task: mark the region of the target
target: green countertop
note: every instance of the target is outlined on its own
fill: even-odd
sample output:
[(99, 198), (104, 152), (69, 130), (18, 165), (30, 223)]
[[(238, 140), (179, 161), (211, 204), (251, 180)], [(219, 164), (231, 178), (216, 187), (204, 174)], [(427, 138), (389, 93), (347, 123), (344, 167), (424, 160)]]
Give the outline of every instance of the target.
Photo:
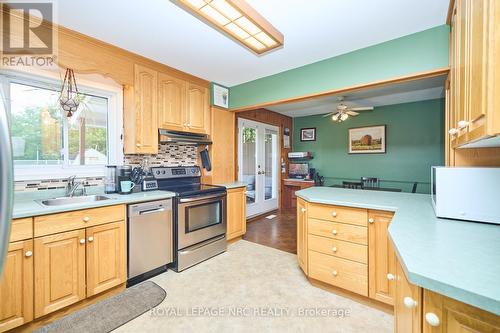
[(45, 199), (64, 196), (64, 190), (48, 190), (29, 192), (22, 192), (16, 193), (14, 197), (13, 218), (19, 218), (36, 216), (91, 208), (108, 206), (120, 204), (127, 204), (166, 199), (174, 197), (176, 193), (165, 191), (153, 191), (133, 193), (128, 195), (112, 194), (104, 194), (102, 186), (86, 190), (89, 195), (94, 194), (107, 196), (112, 199), (86, 203), (46, 207), (34, 200)]
[(422, 194), (400, 193), (332, 188), (326, 187), (312, 187), (296, 192), (297, 196), (309, 202), (391, 211), (396, 212), (389, 228), (389, 235), (394, 245), (396, 253), (410, 282), (427, 289), (496, 314), (500, 316), (500, 225), (443, 219), (436, 218), (430, 196)]

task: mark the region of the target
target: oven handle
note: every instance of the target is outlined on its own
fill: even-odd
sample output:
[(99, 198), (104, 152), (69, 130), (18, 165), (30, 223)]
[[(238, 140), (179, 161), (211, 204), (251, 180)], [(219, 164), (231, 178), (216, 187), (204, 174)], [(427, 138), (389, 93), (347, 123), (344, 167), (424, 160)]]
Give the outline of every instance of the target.
[(224, 197), (226, 196), (226, 192), (222, 194), (208, 195), (204, 196), (200, 196), (189, 198), (183, 198), (178, 201), (181, 203), (186, 203), (191, 202), (204, 200), (208, 199), (212, 199)]

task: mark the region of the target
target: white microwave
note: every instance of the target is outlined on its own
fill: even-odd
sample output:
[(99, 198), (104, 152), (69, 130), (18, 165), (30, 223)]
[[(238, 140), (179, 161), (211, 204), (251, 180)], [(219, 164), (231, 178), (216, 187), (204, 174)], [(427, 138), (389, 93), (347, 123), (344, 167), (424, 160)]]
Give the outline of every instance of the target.
[(500, 224), (500, 168), (478, 167), (432, 167), (431, 178), (431, 192), (434, 209), (437, 217)]

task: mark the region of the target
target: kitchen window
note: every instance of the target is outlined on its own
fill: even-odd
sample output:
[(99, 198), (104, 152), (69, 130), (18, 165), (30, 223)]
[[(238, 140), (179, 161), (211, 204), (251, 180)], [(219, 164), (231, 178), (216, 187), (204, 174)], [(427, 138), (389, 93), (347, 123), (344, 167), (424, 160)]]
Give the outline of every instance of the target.
[(117, 97), (116, 92), (80, 86), (82, 100), (77, 111), (69, 118), (64, 115), (58, 101), (61, 82), (50, 79), (2, 75), (2, 93), (6, 108), (9, 112), (15, 175), (16, 180), (59, 178), (72, 175), (83, 176), (102, 176), (106, 164), (115, 164), (122, 158), (121, 125), (121, 112), (117, 112)]

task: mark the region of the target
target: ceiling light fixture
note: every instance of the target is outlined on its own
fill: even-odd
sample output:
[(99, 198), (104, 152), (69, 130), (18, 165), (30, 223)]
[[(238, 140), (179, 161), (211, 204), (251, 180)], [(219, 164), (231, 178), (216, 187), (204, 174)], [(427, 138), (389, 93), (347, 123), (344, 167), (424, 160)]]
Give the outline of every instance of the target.
[(214, 27), (232, 38), (255, 53), (259, 55), (284, 45), (284, 36), (256, 11), (243, 0), (171, 0), (175, 3), (180, 5), (189, 12), (208, 23)]

